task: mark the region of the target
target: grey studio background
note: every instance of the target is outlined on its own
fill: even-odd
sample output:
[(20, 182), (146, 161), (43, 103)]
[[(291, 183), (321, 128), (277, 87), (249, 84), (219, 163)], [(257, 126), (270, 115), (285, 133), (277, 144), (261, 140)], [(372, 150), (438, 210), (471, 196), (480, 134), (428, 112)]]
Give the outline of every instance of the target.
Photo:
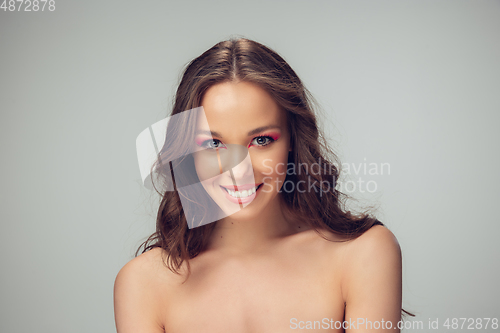
[[(404, 255), (404, 307), (425, 324), (425, 330), (409, 329), (405, 332), (426, 331), (429, 318), (442, 324), (446, 318), (500, 318), (499, 221), (499, 185), (500, 37), (500, 1), (185, 1), (57, 1), (54, 12), (0, 11), (1, 208), (0, 213), (0, 332), (114, 332), (113, 285), (117, 272), (133, 255), (140, 243), (154, 231), (156, 199), (141, 185), (134, 140), (143, 129), (166, 116), (183, 66), (217, 42), (237, 35), (254, 39), (276, 50), (290, 63), (323, 108), (323, 125), (342, 161), (354, 166), (349, 177), (370, 183), (372, 192), (356, 190), (353, 194), (363, 204), (379, 205), (378, 216), (398, 238)], [(373, 175), (363, 172), (363, 163), (388, 164), (383, 174)]]

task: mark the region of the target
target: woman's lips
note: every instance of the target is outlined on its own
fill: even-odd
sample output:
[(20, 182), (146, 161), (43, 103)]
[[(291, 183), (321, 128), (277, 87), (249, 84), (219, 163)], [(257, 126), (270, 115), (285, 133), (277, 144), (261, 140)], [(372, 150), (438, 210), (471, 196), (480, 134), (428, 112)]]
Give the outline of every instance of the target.
[[(254, 200), (254, 199), (258, 193), (261, 187), (262, 183), (260, 184), (247, 184), (239, 186), (224, 186), (220, 185), (221, 189), (224, 193), (226, 197), (230, 202), (238, 204), (243, 204), (248, 203)], [(235, 197), (230, 194), (229, 194), (228, 190), (233, 192), (236, 190), (231, 190), (238, 188), (238, 192), (248, 191), (250, 188), (250, 190), (256, 187), (257, 187), (254, 193), (245, 197)]]
[(234, 191), (238, 190), (239, 191), (251, 189), (260, 185), (262, 184), (251, 183), (253, 184), (235, 185), (220, 185), (221, 187)]

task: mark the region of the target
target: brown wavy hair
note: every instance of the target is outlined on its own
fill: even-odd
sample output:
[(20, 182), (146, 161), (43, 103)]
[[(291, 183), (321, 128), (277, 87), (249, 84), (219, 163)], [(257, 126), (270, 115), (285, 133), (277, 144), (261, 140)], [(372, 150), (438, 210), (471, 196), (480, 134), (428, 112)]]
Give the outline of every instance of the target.
[[(240, 37), (218, 43), (190, 62), (184, 70), (176, 94), (171, 115), (175, 115), (187, 110), (200, 106), (203, 95), (213, 85), (230, 81), (243, 81), (255, 84), (269, 93), (280, 107), (286, 111), (291, 140), (291, 150), (288, 163), (295, 164), (295, 172), (287, 173), (285, 181), (296, 184), (300, 181), (314, 181), (314, 191), (282, 191), (288, 212), (293, 216), (299, 218), (313, 228), (325, 238), (320, 230), (326, 230), (341, 236), (346, 240), (356, 238), (375, 225), (384, 225), (367, 211), (355, 214), (346, 209), (346, 201), (351, 197), (335, 188), (340, 175), (340, 161), (328, 145), (317, 124), (317, 118), (313, 110), (314, 99), (294, 71), (284, 59), (273, 50), (257, 42)], [(189, 259), (193, 258), (204, 250), (215, 224), (211, 223), (189, 230), (178, 191), (157, 191), (161, 196), (156, 225), (156, 231), (143, 242), (136, 251), (135, 256), (156, 247), (162, 248), (167, 255), (166, 266), (172, 271), (179, 274), (181, 265), (186, 262), (189, 276)], [(166, 142), (160, 152), (156, 166), (159, 174), (166, 173), (171, 177), (170, 170), (163, 161), (170, 161), (172, 156), (171, 146), (180, 151), (188, 149), (182, 145), (186, 142), (185, 138), (194, 135), (194, 126), (190, 125), (192, 119), (168, 126), (168, 130), (179, 135), (169, 135), (169, 138), (184, 138), (173, 142)], [(309, 173), (313, 163), (320, 166), (320, 172)]]

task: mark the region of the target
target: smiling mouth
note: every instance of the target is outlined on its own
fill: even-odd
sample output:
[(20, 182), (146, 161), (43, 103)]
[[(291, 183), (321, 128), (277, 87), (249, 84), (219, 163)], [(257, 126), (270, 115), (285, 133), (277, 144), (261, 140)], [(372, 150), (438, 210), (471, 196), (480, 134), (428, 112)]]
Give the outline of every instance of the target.
[(223, 189), (232, 197), (237, 198), (245, 198), (250, 196), (254, 194), (263, 184), (264, 183), (262, 183), (258, 185), (246, 190), (234, 191), (222, 186), (219, 186)]

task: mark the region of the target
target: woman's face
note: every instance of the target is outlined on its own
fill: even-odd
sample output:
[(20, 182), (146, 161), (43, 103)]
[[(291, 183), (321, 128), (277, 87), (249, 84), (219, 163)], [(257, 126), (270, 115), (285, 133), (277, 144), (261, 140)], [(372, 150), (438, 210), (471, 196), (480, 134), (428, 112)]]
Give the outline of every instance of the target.
[[(210, 87), (204, 95), (201, 103), (206, 120), (198, 121), (195, 143), (197, 150), (210, 148), (213, 156), (218, 156), (222, 173), (217, 176), (209, 178), (205, 175), (207, 168), (207, 160), (203, 158), (203, 154), (195, 155), (195, 167), (204, 188), (226, 215), (236, 219), (256, 219), (267, 209), (277, 203), (279, 191), (286, 176), (286, 168), (290, 146), (290, 137), (287, 127), (286, 114), (266, 91), (254, 84), (246, 82), (225, 82)], [(232, 158), (232, 168), (222, 168)]]

